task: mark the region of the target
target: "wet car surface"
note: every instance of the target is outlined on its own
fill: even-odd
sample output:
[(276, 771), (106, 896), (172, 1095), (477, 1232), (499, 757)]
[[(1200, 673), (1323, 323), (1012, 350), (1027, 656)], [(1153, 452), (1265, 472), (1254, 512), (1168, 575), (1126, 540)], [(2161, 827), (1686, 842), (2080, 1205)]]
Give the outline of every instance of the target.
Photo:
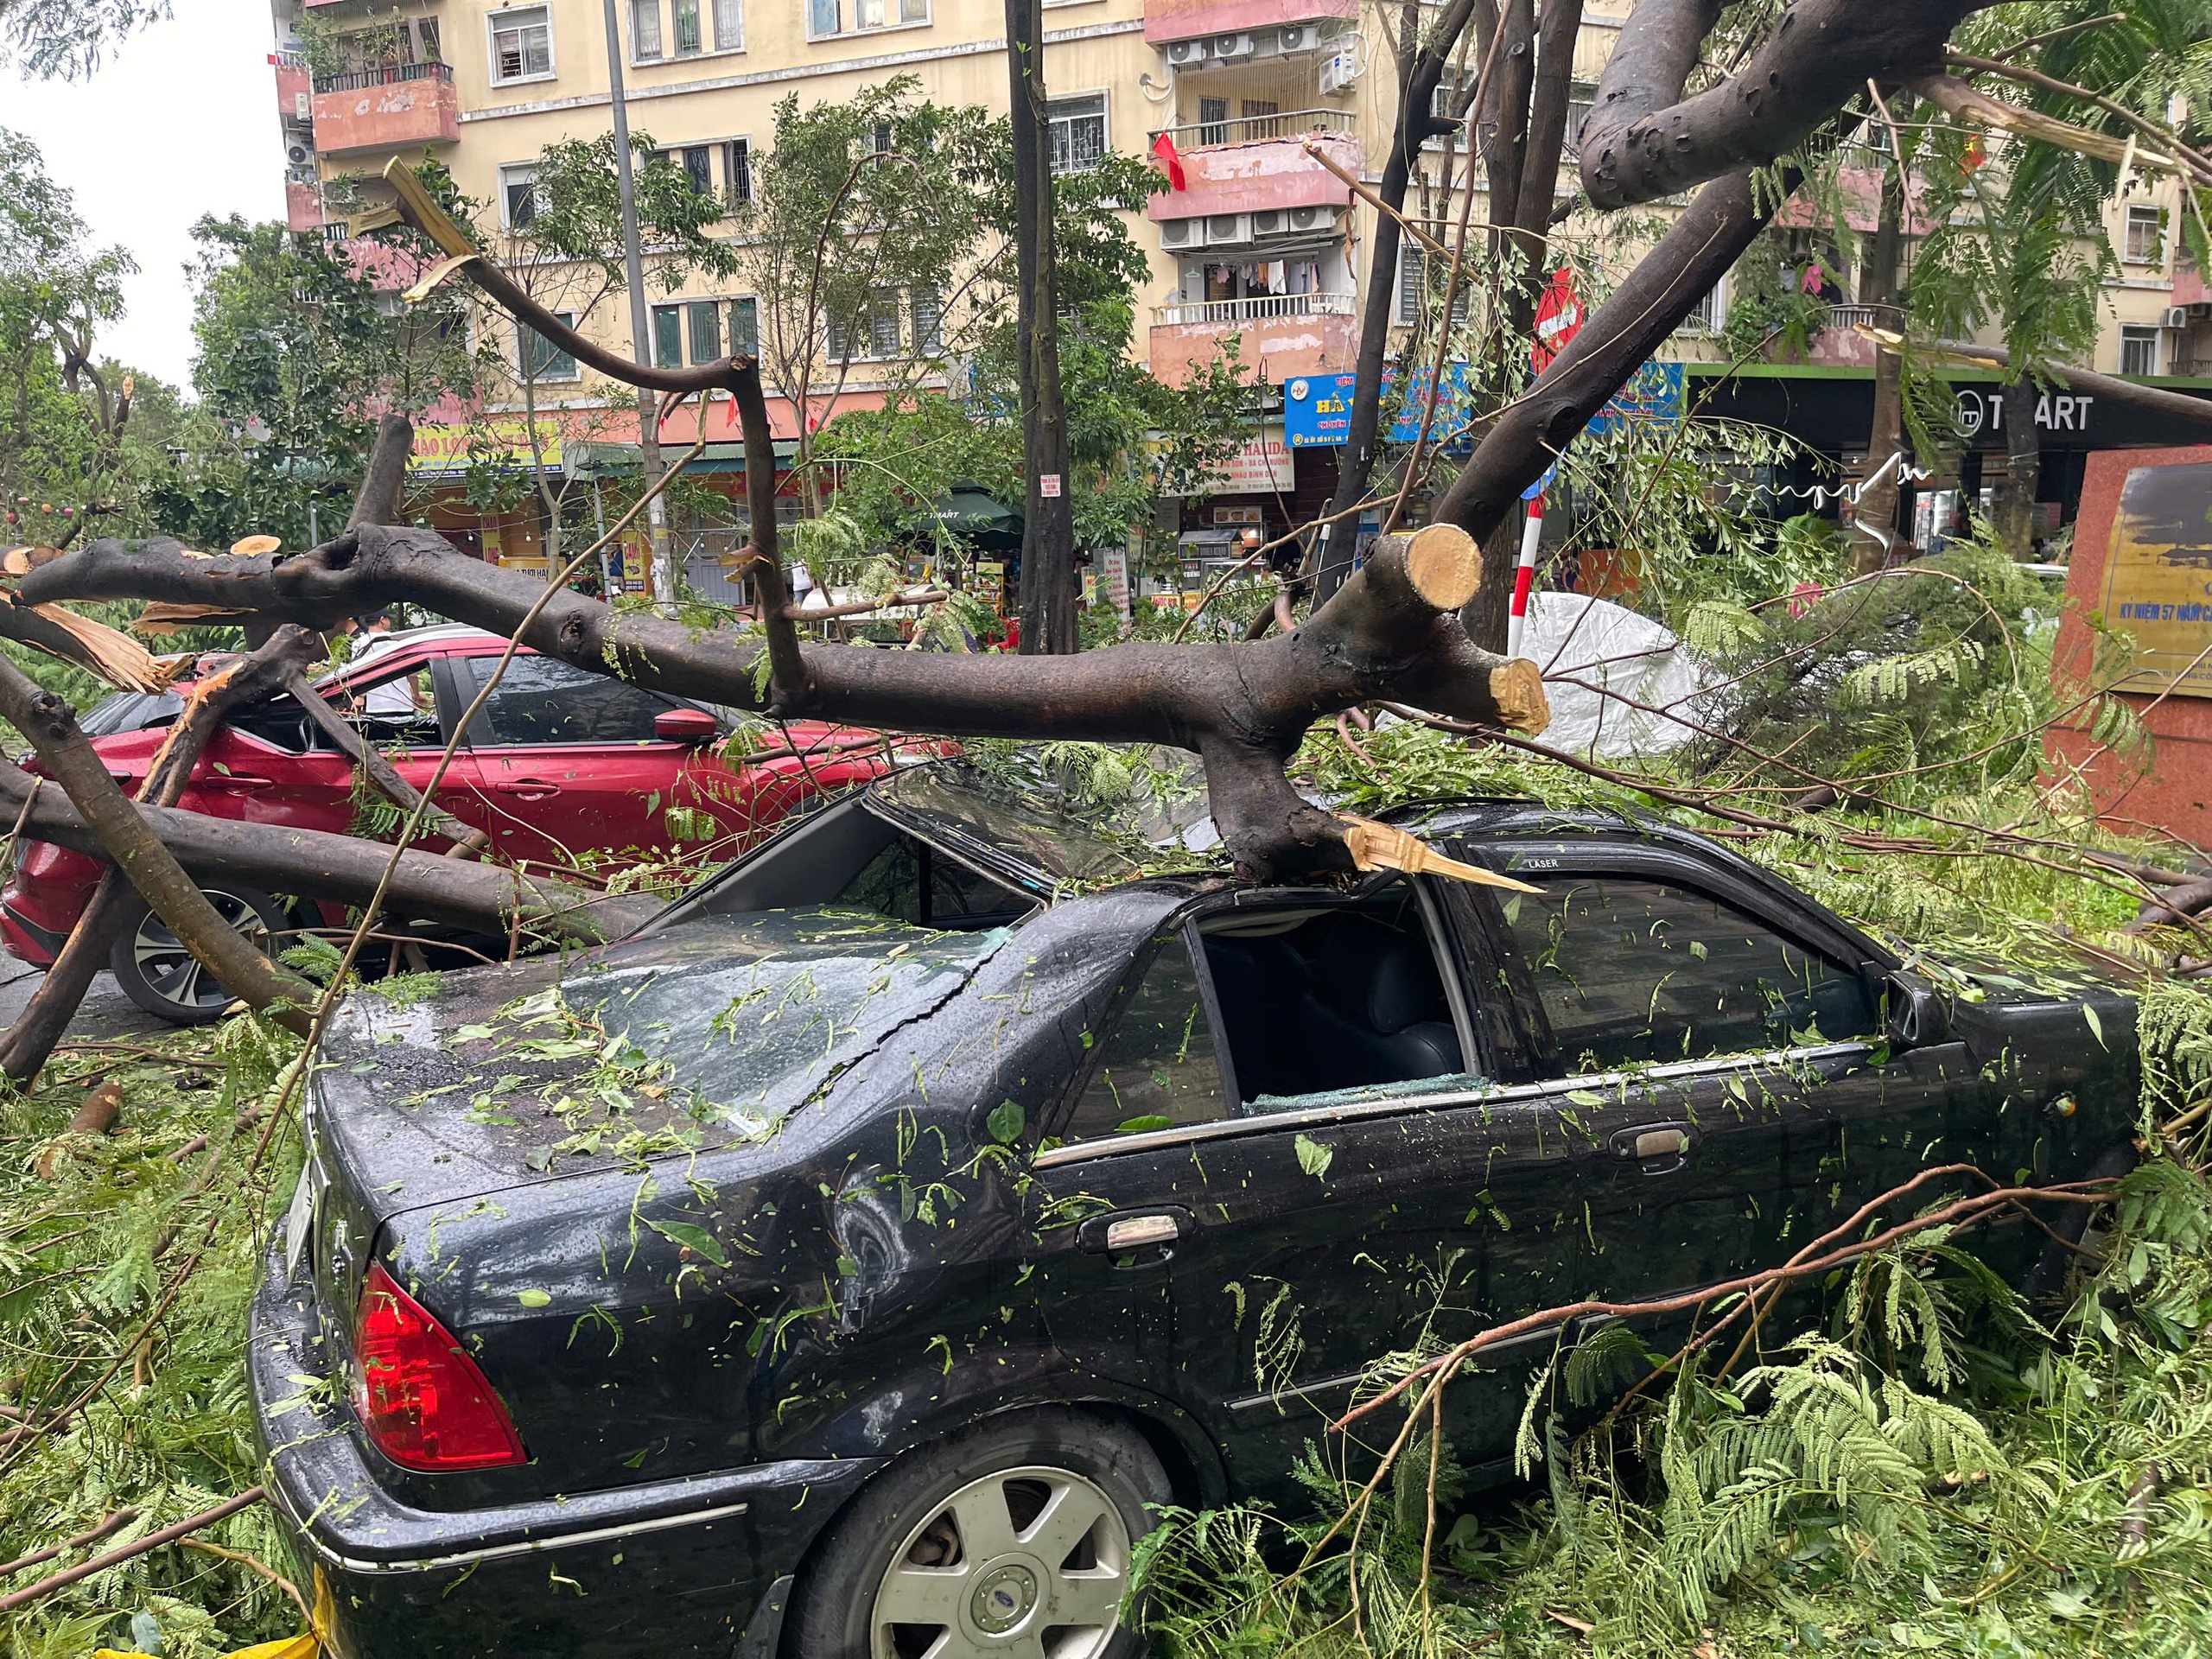
[[(624, 943), (588, 955), (451, 975), (418, 1001), (359, 993), (332, 1031), (308, 1102), (308, 1163), (257, 1300), (249, 1363), (273, 1497), (332, 1595), (343, 1653), (1125, 1653), (1111, 1609), (1146, 1496), (1300, 1504), (1292, 1459), (1349, 1401), (1364, 1368), (1424, 1328), (1446, 1339), (1588, 1294), (1649, 1300), (1768, 1262), (1926, 1166), (1971, 1161), (2002, 1176), (2071, 1179), (2127, 1138), (2134, 1097), (2133, 1003), (2109, 988), (1940, 990), (1878, 944), (1732, 853), (1677, 830), (1498, 801), (1428, 804), (1403, 820), (1454, 855), (1516, 874), (1530, 894), (1385, 874), (1349, 885), (1257, 888), (1049, 814), (955, 766), (903, 771), (800, 820)], [(1577, 1328), (1498, 1353), (1446, 1397), (1454, 1446), (1501, 1479), (1531, 1377)]]

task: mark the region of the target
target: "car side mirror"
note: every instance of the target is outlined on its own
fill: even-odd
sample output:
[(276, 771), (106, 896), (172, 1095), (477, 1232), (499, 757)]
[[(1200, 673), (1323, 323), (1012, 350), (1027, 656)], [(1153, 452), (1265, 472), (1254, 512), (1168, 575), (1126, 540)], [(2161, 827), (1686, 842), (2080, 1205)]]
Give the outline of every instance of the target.
[(681, 706), (659, 711), (654, 718), (654, 731), (658, 739), (688, 743), (697, 743), (710, 741), (720, 734), (720, 724), (712, 715), (702, 709), (689, 706)]
[(1886, 1035), (1892, 1049), (1898, 1052), (1932, 1046), (1948, 1040), (1952, 1027), (1946, 1002), (1932, 984), (1914, 976), (1897, 972), (1885, 976), (1881, 988), (1886, 1007)]

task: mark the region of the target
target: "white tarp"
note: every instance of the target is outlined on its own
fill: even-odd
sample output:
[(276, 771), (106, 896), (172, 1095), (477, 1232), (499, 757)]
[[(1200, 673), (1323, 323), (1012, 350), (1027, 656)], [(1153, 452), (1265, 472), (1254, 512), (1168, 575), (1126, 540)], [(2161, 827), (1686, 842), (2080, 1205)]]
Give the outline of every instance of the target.
[(1612, 760), (1660, 753), (1682, 745), (1696, 735), (1689, 728), (1654, 710), (1671, 708), (1696, 719), (1688, 702), (1699, 690), (1702, 677), (1697, 662), (1666, 626), (1619, 605), (1570, 593), (1539, 592), (1531, 594), (1521, 652), (1542, 669), (1552, 722), (1536, 741), (1560, 752)]

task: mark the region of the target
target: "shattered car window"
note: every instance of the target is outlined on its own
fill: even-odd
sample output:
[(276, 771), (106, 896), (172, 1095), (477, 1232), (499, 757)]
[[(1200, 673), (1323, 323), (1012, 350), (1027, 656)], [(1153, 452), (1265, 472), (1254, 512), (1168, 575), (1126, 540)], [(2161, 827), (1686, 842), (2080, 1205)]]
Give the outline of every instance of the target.
[(695, 1091), (714, 1113), (741, 1128), (766, 1128), (799, 1106), (904, 1024), (925, 1016), (957, 992), (1009, 936), (1007, 931), (943, 932), (851, 910), (818, 907), (699, 918), (639, 944), (633, 964), (620, 947), (593, 969), (562, 982), (561, 997), (572, 1009), (594, 1016), (610, 1037), (624, 1036), (648, 1056), (669, 1063), (677, 1084)]

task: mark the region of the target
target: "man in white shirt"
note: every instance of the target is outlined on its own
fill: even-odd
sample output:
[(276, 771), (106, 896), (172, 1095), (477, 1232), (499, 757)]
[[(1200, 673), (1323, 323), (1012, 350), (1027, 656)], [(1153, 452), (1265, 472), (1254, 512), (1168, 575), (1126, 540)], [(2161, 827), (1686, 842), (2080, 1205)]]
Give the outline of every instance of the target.
[[(359, 708), (364, 715), (410, 717), (418, 712), (412, 675), (401, 675), (369, 689), (360, 696)], [(352, 655), (358, 659), (372, 649), (372, 641), (392, 632), (393, 622), (389, 612), (381, 611), (357, 618)]]

